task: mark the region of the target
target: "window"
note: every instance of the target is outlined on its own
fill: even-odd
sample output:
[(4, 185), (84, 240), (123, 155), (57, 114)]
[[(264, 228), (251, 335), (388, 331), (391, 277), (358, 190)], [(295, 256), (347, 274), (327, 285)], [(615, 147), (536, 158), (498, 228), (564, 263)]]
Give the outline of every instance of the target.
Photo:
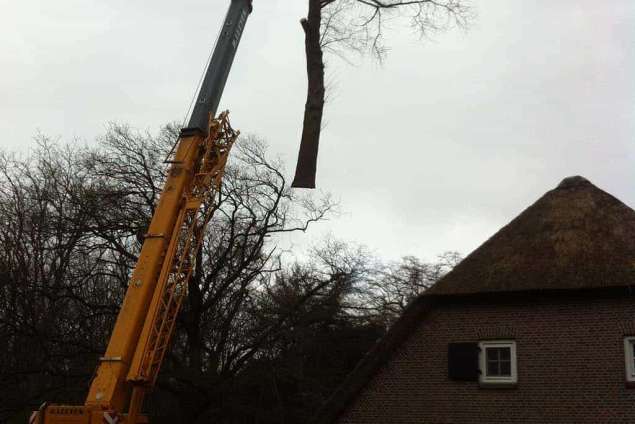
[(514, 384), (517, 382), (516, 351), (516, 345), (515, 341), (503, 340), (494, 340), (490, 341), (483, 341), (479, 343), (480, 349), (479, 361), (480, 369), (480, 382), (486, 384), (490, 383), (495, 384)]
[(626, 381), (631, 382), (635, 382), (635, 336), (634, 336), (624, 338), (625, 355), (626, 365)]

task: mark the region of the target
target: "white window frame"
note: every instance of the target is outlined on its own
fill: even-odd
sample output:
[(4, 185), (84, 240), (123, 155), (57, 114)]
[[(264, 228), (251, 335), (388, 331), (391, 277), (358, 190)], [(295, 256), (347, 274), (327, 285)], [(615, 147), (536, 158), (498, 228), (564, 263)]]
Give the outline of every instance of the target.
[[(480, 353), (479, 354), (479, 363), (480, 373), (479, 382), (483, 384), (516, 384), (518, 380), (517, 375), (517, 363), (516, 342), (513, 340), (486, 340), (479, 342)], [(505, 347), (510, 348), (510, 365), (511, 376), (487, 376), (486, 355), (486, 348), (500, 348)]]
[(626, 381), (629, 382), (635, 382), (635, 360), (633, 352), (633, 347), (635, 344), (635, 336), (629, 336), (624, 338), (625, 363)]

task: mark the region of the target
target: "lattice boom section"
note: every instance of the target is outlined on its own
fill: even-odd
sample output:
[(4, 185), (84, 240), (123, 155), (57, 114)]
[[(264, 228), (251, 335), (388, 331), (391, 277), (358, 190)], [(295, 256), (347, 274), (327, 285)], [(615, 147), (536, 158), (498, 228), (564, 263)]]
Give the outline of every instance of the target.
[(177, 316), (186, 293), (189, 281), (194, 270), (197, 253), (201, 247), (206, 225), (211, 219), (214, 208), (215, 197), (220, 187), (229, 152), (239, 133), (231, 128), (225, 111), (218, 119), (210, 121), (209, 135), (203, 142), (200, 155), (192, 181), (186, 193), (182, 209), (177, 220), (173, 237), (168, 248), (163, 268), (157, 286), (162, 290), (161, 297), (153, 322), (151, 332), (143, 358), (140, 377), (149, 383), (154, 384), (164, 356), (168, 348)]

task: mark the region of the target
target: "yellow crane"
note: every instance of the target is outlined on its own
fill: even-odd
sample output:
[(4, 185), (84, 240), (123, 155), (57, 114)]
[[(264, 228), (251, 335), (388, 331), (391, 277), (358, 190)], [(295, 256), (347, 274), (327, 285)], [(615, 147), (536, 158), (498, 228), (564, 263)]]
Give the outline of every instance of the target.
[(196, 255), (201, 245), (206, 226), (214, 209), (213, 205), (221, 183), (229, 152), (239, 133), (230, 126), (227, 111), (215, 117), (217, 108), (247, 19), (252, 10), (252, 0), (232, 0), (200, 89), (187, 128), (182, 128), (159, 201), (147, 232), (105, 353), (101, 358), (84, 404), (79, 406), (44, 404), (30, 416), (29, 424), (125, 424), (148, 423), (148, 418), (141, 413), (144, 395), (153, 388), (172, 335), (177, 315), (187, 291), (188, 283), (194, 269)]

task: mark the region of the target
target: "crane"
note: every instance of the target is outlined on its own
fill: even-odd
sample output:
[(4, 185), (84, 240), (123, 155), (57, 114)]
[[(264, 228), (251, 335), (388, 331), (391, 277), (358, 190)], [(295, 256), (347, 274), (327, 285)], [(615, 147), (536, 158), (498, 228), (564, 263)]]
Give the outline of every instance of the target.
[(219, 189), (230, 149), (240, 133), (231, 127), (226, 111), (216, 117), (216, 112), (248, 17), (252, 10), (252, 0), (231, 0), (221, 31), (205, 74), (187, 126), (181, 130), (159, 201), (144, 239), (142, 247), (104, 355), (100, 359), (83, 406), (43, 404), (29, 419), (29, 424), (128, 424), (147, 423), (149, 418), (141, 414), (144, 396), (154, 385), (173, 333), (177, 315), (186, 293), (188, 282), (194, 269), (196, 254), (201, 245), (206, 226), (211, 217), (212, 206)]

